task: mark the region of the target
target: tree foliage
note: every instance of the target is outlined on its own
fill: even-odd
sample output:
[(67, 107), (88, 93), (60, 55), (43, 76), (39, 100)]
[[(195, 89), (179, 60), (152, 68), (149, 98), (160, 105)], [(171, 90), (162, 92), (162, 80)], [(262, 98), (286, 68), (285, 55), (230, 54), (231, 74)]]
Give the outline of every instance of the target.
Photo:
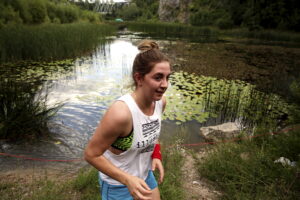
[(39, 24), (47, 22), (58, 23), (70, 23), (78, 21), (82, 21), (97, 22), (101, 21), (101, 14), (97, 13), (91, 11), (80, 9), (80, 7), (74, 4), (67, 0), (5, 0), (0, 0), (0, 27), (7, 24), (18, 24), (22, 23), (27, 24)]
[(242, 26), (250, 29), (261, 29), (259, 28), (289, 30), (300, 31), (300, 7), (296, 0), (193, 0), (190, 6), (191, 16), (191, 25), (216, 25), (222, 28), (240, 27)]
[(123, 7), (116, 11), (116, 17), (120, 17), (126, 20), (138, 20), (142, 21), (149, 20), (158, 20), (158, 14), (159, 0), (132, 0), (132, 2), (131, 4), (127, 6), (123, 6)]

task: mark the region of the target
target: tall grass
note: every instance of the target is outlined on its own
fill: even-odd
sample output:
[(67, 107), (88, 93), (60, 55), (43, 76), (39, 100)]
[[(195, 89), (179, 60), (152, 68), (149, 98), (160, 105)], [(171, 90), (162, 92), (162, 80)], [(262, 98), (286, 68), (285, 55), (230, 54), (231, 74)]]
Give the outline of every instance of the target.
[(259, 30), (249, 31), (248, 29), (244, 29), (240, 28), (241, 29), (236, 29), (226, 30), (220, 31), (220, 34), (227, 36), (238, 38), (245, 38), (256, 39), (266, 41), (277, 41), (295, 43), (300, 43), (300, 34), (295, 32), (282, 31), (274, 30)]
[(114, 33), (115, 28), (112, 26), (101, 24), (75, 23), (77, 24), (67, 24), (63, 25), (53, 24), (45, 24), (36, 26), (16, 25), (6, 26), (0, 30), (0, 62), (16, 61), (21, 60), (57, 60), (67, 58), (72, 58), (88, 52), (95, 48), (100, 42), (104, 40), (104, 37)]
[(133, 31), (144, 32), (148, 34), (153, 37), (164, 38), (182, 38), (198, 42), (215, 42), (222, 39), (222, 36), (237, 38), (257, 39), (263, 41), (276, 41), (294, 43), (300, 43), (300, 34), (295, 32), (280, 31), (274, 30), (260, 30), (250, 31), (247, 29), (239, 28), (241, 29), (235, 29), (221, 30), (217, 27), (199, 26), (193, 26), (181, 24), (172, 23), (152, 22), (128, 22), (118, 25), (122, 26), (127, 25), (129, 29)]
[(199, 27), (180, 24), (171, 23), (153, 22), (149, 22), (145, 23), (141, 22), (129, 22), (125, 24), (127, 24), (129, 29), (133, 31), (144, 32), (148, 34), (153, 37), (166, 38), (183, 38), (188, 39), (193, 41), (204, 42), (212, 42), (217, 41), (218, 36), (218, 32), (213, 28), (207, 27)]
[(72, 178), (65, 174), (67, 178), (62, 179), (62, 178), (49, 177), (47, 174), (43, 175), (37, 175), (33, 173), (31, 178), (27, 179), (24, 185), (24, 180), (21, 175), (20, 177), (16, 176), (14, 182), (2, 179), (0, 179), (0, 192), (1, 200), (13, 200), (17, 199), (30, 200), (72, 200), (101, 200), (99, 189), (97, 182), (97, 170), (88, 168), (83, 168), (76, 177)]
[[(90, 200), (101, 200), (98, 181), (98, 171), (93, 168), (87, 168), (85, 167), (80, 170), (76, 177), (69, 179), (56, 179), (45, 176), (46, 177), (34, 178), (26, 184), (21, 183), (16, 177), (15, 182), (7, 181), (0, 179), (0, 192), (1, 200), (7, 200), (22, 199), (27, 200), (31, 199), (40, 200)], [(181, 187), (182, 179), (181, 169), (183, 162), (182, 156), (176, 148), (171, 149), (164, 149), (163, 156), (163, 161), (165, 168), (165, 178), (163, 183), (159, 187), (161, 194), (161, 200), (168, 200), (173, 199), (180, 200), (184, 199), (184, 192)]]
[(86, 200), (101, 200), (100, 192), (100, 188), (98, 180), (98, 172), (95, 168), (87, 170), (84, 167), (77, 176), (72, 182), (72, 186), (74, 190), (79, 191), (81, 194), (81, 198), (79, 199)]
[[(198, 168), (201, 175), (206, 177), (211, 180), (216, 182), (224, 191), (224, 199), (297, 199), (300, 194), (300, 183), (299, 174), (300, 166), (299, 162), (300, 158), (300, 133), (298, 129), (290, 132), (278, 135), (262, 137), (238, 143), (228, 143), (217, 146), (214, 151), (209, 154), (203, 162), (199, 163)], [(297, 162), (297, 166), (293, 167), (287, 165), (283, 165), (279, 163), (274, 163), (279, 157), (284, 157)], [(256, 132), (259, 133), (267, 131), (266, 129)]]
[(47, 135), (48, 132), (47, 123), (54, 115), (60, 107), (60, 105), (55, 105), (51, 107), (47, 107), (47, 93), (42, 93), (43, 88), (39, 87), (40, 83), (29, 82), (21, 81), (13, 81), (9, 79), (5, 79), (0, 81), (0, 92), (1, 90), (0, 99), (0, 139), (7, 139), (11, 141), (16, 141), (22, 139), (35, 139)]
[[(162, 148), (163, 158), (163, 164), (165, 172), (165, 177), (163, 183), (159, 185), (159, 188), (162, 200), (166, 200), (175, 199), (180, 200), (184, 199), (185, 191), (183, 191), (182, 186), (182, 182), (183, 176), (181, 168), (182, 168), (183, 164), (183, 158), (182, 154), (179, 149), (175, 148)], [(155, 174), (158, 180), (159, 175), (158, 177), (157, 171)]]

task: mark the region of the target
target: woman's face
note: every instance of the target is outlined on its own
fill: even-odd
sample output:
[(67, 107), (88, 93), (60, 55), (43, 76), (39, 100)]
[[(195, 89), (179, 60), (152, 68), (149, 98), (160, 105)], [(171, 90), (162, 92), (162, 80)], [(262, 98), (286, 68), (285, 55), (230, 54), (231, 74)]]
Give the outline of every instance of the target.
[(147, 97), (151, 98), (156, 101), (161, 99), (168, 86), (168, 80), (171, 73), (171, 70), (169, 62), (166, 61), (155, 64), (151, 71), (147, 74), (141, 79), (141, 86), (144, 92), (147, 96)]

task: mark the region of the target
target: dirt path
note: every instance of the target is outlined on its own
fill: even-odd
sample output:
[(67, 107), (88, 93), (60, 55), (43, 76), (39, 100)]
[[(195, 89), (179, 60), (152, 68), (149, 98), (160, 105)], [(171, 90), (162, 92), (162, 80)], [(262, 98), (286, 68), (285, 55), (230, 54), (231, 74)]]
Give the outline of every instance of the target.
[(196, 158), (195, 160), (190, 152), (184, 150), (183, 153), (184, 159), (185, 159), (183, 167), (184, 181), (183, 186), (186, 192), (186, 200), (215, 200), (220, 199), (221, 193), (215, 189), (213, 185), (207, 180), (206, 181), (203, 177), (199, 176), (195, 165), (196, 161), (196, 159), (199, 159), (203, 158), (206, 154), (204, 150), (196, 153)]

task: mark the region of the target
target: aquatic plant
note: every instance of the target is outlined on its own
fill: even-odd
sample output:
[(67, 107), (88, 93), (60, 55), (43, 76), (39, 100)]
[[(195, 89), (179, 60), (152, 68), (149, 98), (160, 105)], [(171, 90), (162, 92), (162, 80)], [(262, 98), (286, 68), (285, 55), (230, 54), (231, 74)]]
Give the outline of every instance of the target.
[(32, 140), (48, 134), (47, 122), (53, 117), (60, 107), (60, 105), (53, 105), (50, 107), (47, 103), (47, 92), (45, 92), (45, 88), (41, 87), (35, 82), (17, 81), (10, 79), (0, 79), (0, 88), (1, 92), (0, 97), (0, 138), (9, 140), (14, 141), (27, 138)]
[(222, 122), (239, 120), (243, 125), (252, 126), (256, 124), (263, 123), (270, 125), (276, 123), (284, 116), (288, 115), (288, 109), (289, 105), (281, 98), (277, 95), (273, 94), (266, 94), (257, 90), (254, 85), (238, 80), (229, 80), (219, 79), (212, 77), (198, 76), (180, 71), (172, 74), (170, 78), (170, 83), (171, 85), (166, 94), (168, 103), (163, 119), (174, 120), (178, 124), (188, 121), (195, 120), (201, 123), (205, 122), (209, 119), (215, 119), (216, 124), (218, 120)]
[(151, 37), (158, 38), (182, 38), (187, 39), (192, 41), (203, 42), (216, 42), (218, 39), (218, 33), (214, 28), (206, 27), (198, 27), (180, 24), (171, 23), (155, 22), (128, 22), (124, 23), (127, 24), (129, 29), (133, 31), (143, 32), (144, 35), (150, 35)]
[(113, 26), (101, 24), (75, 23), (77, 24), (66, 24), (62, 25), (56, 24), (46, 24), (35, 26), (16, 25), (6, 26), (0, 29), (0, 63), (24, 60), (47, 61), (60, 60), (68, 58), (73, 58), (90, 52), (100, 44), (98, 43), (104, 42), (104, 37), (113, 34), (115, 29)]
[(49, 80), (54, 80), (60, 77), (65, 76), (73, 72), (74, 63), (74, 59), (67, 59), (65, 60), (56, 61), (50, 62), (27, 61), (23, 61), (12, 63), (4, 63), (0, 65), (0, 70), (1, 74), (0, 77), (3, 79), (9, 79), (17, 81), (27, 81), (32, 82), (36, 81), (39, 82)]
[(60, 109), (63, 104), (59, 103), (49, 105), (47, 97), (50, 91), (51, 85), (45, 83), (46, 80), (54, 80), (58, 78), (58, 76), (67, 76), (69, 72), (72, 72), (73, 60), (63, 60), (65, 61), (48, 62), (50, 63), (42, 62), (26, 62), (24, 61), (16, 63), (3, 63), (0, 69), (1, 73), (0, 78), (0, 88), (1, 92), (0, 97), (0, 138), (9, 140), (32, 139), (47, 135), (48, 133), (47, 123), (55, 114)]

